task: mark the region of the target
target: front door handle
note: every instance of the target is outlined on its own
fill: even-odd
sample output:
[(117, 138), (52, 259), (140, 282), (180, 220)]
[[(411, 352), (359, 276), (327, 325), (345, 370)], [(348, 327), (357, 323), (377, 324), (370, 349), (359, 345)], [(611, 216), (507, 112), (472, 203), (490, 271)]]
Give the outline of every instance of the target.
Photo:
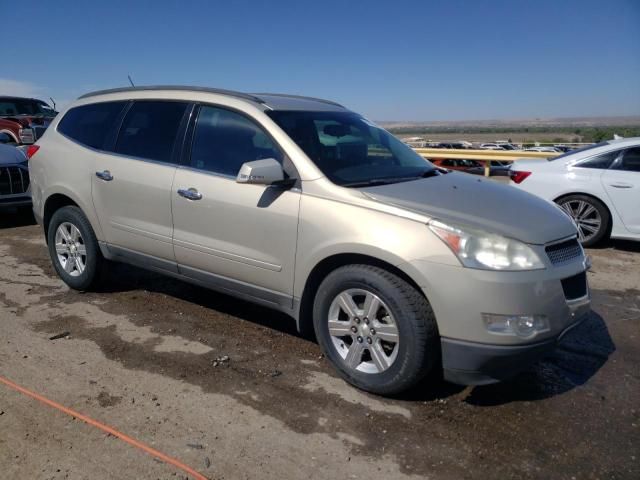
[(609, 185), (612, 186), (610, 187), (617, 188), (625, 189), (629, 188), (633, 188), (633, 186), (632, 184), (624, 183), (614, 183)]
[(178, 189), (177, 192), (179, 195), (190, 200), (198, 200), (202, 199), (202, 194), (198, 192), (196, 188), (190, 187), (192, 188), (184, 189)]
[(113, 176), (111, 174), (108, 170), (104, 170), (104, 171), (95, 173), (96, 177), (97, 177), (105, 181), (111, 181), (113, 180)]

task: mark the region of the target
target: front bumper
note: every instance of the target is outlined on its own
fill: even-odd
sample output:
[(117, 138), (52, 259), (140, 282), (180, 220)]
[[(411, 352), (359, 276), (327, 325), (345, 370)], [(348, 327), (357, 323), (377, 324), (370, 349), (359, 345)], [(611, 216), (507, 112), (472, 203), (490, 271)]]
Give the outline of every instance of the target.
[(556, 337), (539, 342), (525, 345), (492, 345), (442, 338), (441, 342), (443, 370), (445, 380), (462, 385), (484, 385), (498, 382), (512, 377), (540, 359), (553, 350), (565, 334), (586, 319), (588, 312), (582, 314), (578, 320), (563, 331)]
[[(441, 339), (443, 368), (446, 379), (456, 383), (474, 385), (497, 382), (514, 375), (552, 350), (563, 335), (586, 317), (590, 310), (590, 295), (585, 272), (589, 266), (588, 261), (584, 256), (571, 262), (541, 270), (514, 272), (505, 272), (481, 270), (418, 260), (405, 265), (410, 275), (418, 281), (434, 311)], [(482, 314), (513, 316), (522, 315), (545, 316), (548, 322), (548, 330), (540, 332), (530, 339), (508, 334), (497, 334), (488, 330)]]

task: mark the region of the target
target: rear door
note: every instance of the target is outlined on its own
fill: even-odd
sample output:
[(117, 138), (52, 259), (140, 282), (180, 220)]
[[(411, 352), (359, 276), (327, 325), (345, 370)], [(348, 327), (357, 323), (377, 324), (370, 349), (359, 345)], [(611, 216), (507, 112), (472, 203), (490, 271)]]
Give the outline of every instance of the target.
[(608, 170), (604, 172), (601, 178), (603, 186), (615, 207), (618, 214), (621, 218), (627, 230), (634, 233), (640, 233), (640, 147), (625, 149), (621, 155)]
[(95, 209), (107, 242), (112, 247), (143, 254), (174, 262), (175, 258), (171, 241), (172, 233), (171, 189), (184, 134), (184, 130), (191, 105), (185, 102), (145, 100), (133, 102), (124, 116), (119, 132), (111, 148), (113, 152), (96, 155), (92, 180), (92, 192)]
[(187, 155), (187, 164), (177, 170), (171, 197), (174, 222), (174, 247), (179, 269), (181, 273), (253, 296), (285, 305), (291, 301), (300, 196), (299, 190), (267, 186), (236, 183), (235, 179), (242, 164), (249, 161), (270, 158), (283, 162), (285, 157), (273, 139), (253, 120), (243, 114), (220, 107), (202, 105), (195, 123), (191, 150)]

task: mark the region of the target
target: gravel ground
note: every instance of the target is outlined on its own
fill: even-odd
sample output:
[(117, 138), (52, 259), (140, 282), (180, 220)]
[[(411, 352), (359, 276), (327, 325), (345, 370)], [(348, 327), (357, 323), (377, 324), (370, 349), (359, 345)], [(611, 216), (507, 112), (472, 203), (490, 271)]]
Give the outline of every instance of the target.
[[(567, 337), (552, 355), (512, 380), (492, 386), (462, 388), (432, 378), (403, 398), (390, 400), (361, 393), (338, 379), (316, 345), (296, 335), (292, 320), (277, 313), (129, 266), (113, 265), (100, 292), (83, 294), (69, 290), (54, 274), (40, 230), (30, 218), (4, 213), (0, 217), (0, 376), (101, 421), (181, 461), (212, 479), (461, 478), (503, 479), (508, 478), (640, 478), (640, 243), (618, 242), (588, 252), (594, 260), (589, 278), (593, 294), (593, 315)], [(4, 478), (56, 479), (181, 478), (184, 474), (107, 434), (26, 397), (0, 383), (0, 470)], [(61, 338), (49, 340), (54, 335), (70, 332)]]

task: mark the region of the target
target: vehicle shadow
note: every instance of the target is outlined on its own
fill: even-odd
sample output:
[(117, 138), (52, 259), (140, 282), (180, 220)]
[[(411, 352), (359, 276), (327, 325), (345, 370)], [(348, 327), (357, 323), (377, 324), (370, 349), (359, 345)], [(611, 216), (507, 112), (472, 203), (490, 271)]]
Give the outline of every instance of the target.
[(601, 251), (611, 249), (620, 251), (633, 252), (640, 252), (640, 241), (627, 240), (615, 239), (609, 239), (609, 240), (600, 244), (596, 246), (587, 248), (586, 251), (588, 254), (590, 250)]
[(556, 349), (543, 359), (512, 379), (496, 384), (474, 387), (464, 402), (478, 406), (493, 406), (518, 401), (533, 401), (553, 397), (567, 392), (578, 386), (585, 384), (605, 364), (609, 357), (615, 350), (615, 346), (609, 334), (606, 324), (600, 315), (593, 311), (585, 321), (567, 333), (560, 342)]
[(286, 314), (221, 293), (164, 275), (126, 264), (116, 263), (110, 263), (104, 277), (96, 291), (104, 293), (116, 293), (137, 290), (145, 290), (170, 296), (179, 300), (195, 304), (225, 314), (229, 315), (285, 333), (302, 338), (297, 331), (295, 320)]
[(36, 222), (31, 209), (26, 207), (16, 208), (7, 207), (7, 208), (0, 208), (0, 229), (6, 229), (26, 226), (35, 225)]
[(631, 252), (640, 252), (640, 241), (620, 240), (610, 240), (609, 244), (608, 246), (616, 250)]

